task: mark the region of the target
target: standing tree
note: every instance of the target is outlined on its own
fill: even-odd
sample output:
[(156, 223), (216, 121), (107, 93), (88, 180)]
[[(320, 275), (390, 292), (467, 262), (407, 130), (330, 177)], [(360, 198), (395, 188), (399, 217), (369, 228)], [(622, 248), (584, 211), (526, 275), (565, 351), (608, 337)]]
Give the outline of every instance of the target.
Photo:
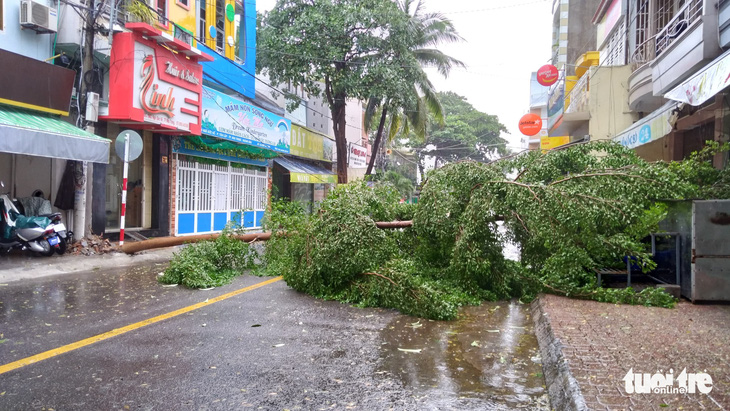
[(419, 155), (419, 161), (422, 167), (426, 156), (434, 157), (437, 167), (446, 163), (466, 159), (470, 159), (483, 162), (496, 155), (502, 155), (507, 153), (506, 140), (500, 137), (501, 133), (507, 131), (506, 127), (500, 123), (497, 117), (478, 111), (463, 97), (451, 92), (439, 92), (438, 97), (444, 109), (445, 119), (444, 125), (432, 118), (428, 127), (428, 134), (426, 140), (411, 135), (409, 144)]
[(464, 67), (464, 63), (434, 48), (440, 44), (462, 40), (450, 20), (438, 13), (423, 13), (423, 2), (414, 0), (399, 0), (398, 5), (408, 18), (407, 29), (409, 34), (405, 52), (401, 78), (405, 90), (396, 90), (384, 96), (371, 97), (366, 110), (366, 131), (370, 124), (370, 118), (374, 115), (377, 108), (381, 108), (380, 119), (373, 147), (373, 154), (365, 174), (371, 175), (377, 152), (382, 140), (384, 127), (389, 109), (391, 119), (388, 135), (390, 141), (402, 129), (403, 134), (408, 135), (411, 130), (421, 139), (425, 138), (426, 128), (429, 113), (443, 126), (443, 111), (435, 90), (423, 69), (424, 66), (435, 66), (441, 74), (446, 77), (454, 65)]
[(373, 95), (385, 95), (384, 91), (394, 77), (390, 69), (396, 65), (387, 63), (397, 60), (407, 41), (407, 17), (391, 0), (279, 0), (274, 9), (263, 16), (259, 33), (258, 50), (259, 60), (274, 83), (290, 83), (301, 85), (308, 94), (318, 96), (324, 94), (332, 115), (337, 153), (338, 183), (347, 183), (346, 105), (348, 99), (366, 100)]

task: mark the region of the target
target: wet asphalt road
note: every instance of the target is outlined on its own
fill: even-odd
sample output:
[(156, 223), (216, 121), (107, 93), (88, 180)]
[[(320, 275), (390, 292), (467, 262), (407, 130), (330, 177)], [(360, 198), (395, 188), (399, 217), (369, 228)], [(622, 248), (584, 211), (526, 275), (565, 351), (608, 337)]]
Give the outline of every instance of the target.
[[(549, 408), (528, 308), (515, 302), (486, 303), (479, 307), (466, 307), (457, 321), (436, 322), (404, 316), (390, 310), (356, 308), (335, 302), (320, 301), (289, 289), (282, 280), (185, 313), (0, 375), (0, 410), (193, 409), (347, 409), (380, 410)], [(0, 285), (0, 366), (259, 283), (267, 279), (243, 275), (226, 287), (206, 291), (161, 286), (155, 278), (167, 265), (163, 261), (122, 269), (101, 269)]]

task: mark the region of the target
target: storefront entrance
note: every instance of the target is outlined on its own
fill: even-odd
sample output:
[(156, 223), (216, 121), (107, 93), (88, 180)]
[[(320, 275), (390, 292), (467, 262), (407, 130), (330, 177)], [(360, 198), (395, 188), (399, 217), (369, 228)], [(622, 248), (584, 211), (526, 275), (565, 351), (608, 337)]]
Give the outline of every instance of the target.
[(267, 203), (268, 187), (267, 168), (233, 162), (213, 161), (209, 163), (199, 162), (196, 157), (177, 154), (176, 158), (177, 170), (176, 186), (175, 231), (176, 235), (185, 235), (218, 232), (224, 229), (230, 220), (235, 226), (250, 229), (260, 228)]

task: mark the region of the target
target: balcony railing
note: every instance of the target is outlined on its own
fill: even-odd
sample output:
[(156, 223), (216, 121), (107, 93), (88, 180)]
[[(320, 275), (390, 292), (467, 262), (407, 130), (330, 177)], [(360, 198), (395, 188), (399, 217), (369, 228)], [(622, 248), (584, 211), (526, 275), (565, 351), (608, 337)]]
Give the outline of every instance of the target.
[(701, 18), (703, 11), (703, 0), (689, 0), (675, 15), (664, 28), (659, 31), (656, 36), (656, 56), (659, 56), (665, 50), (688, 28), (696, 21)]
[(644, 66), (646, 64), (651, 62), (656, 56), (656, 48), (655, 43), (656, 37), (651, 37), (636, 47), (630, 57), (630, 63), (632, 72), (633, 72)]
[(566, 104), (565, 113), (579, 113), (588, 111), (589, 93), (589, 86), (590, 70), (580, 78), (570, 92), (566, 97)]

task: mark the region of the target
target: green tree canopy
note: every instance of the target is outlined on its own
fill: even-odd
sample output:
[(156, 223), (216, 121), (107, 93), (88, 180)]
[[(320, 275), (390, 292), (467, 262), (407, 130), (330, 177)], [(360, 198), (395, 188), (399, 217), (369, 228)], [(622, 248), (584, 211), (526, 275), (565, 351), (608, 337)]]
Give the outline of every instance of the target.
[(274, 9), (263, 16), (258, 36), (258, 57), (261, 64), (259, 69), (265, 68), (274, 84), (291, 83), (302, 86), (308, 94), (316, 96), (324, 95), (331, 112), (338, 156), (338, 179), (340, 183), (347, 183), (346, 144), (345, 134), (346, 120), (346, 104), (348, 99), (366, 100), (373, 95), (384, 95), (397, 77), (393, 72), (395, 68), (409, 66), (402, 61), (403, 50), (408, 41), (407, 16), (391, 0), (279, 0)]
[(432, 119), (429, 124), (427, 136), (423, 141), (415, 136), (411, 136), (409, 145), (419, 152), (422, 160), (424, 156), (431, 156), (436, 158), (437, 166), (447, 163), (467, 159), (482, 161), (488, 160), (495, 155), (508, 153), (506, 140), (501, 137), (501, 133), (507, 131), (506, 127), (498, 121), (497, 116), (487, 114), (479, 111), (470, 104), (464, 97), (452, 92), (439, 92), (438, 97), (443, 107), (445, 117), (444, 125)]

